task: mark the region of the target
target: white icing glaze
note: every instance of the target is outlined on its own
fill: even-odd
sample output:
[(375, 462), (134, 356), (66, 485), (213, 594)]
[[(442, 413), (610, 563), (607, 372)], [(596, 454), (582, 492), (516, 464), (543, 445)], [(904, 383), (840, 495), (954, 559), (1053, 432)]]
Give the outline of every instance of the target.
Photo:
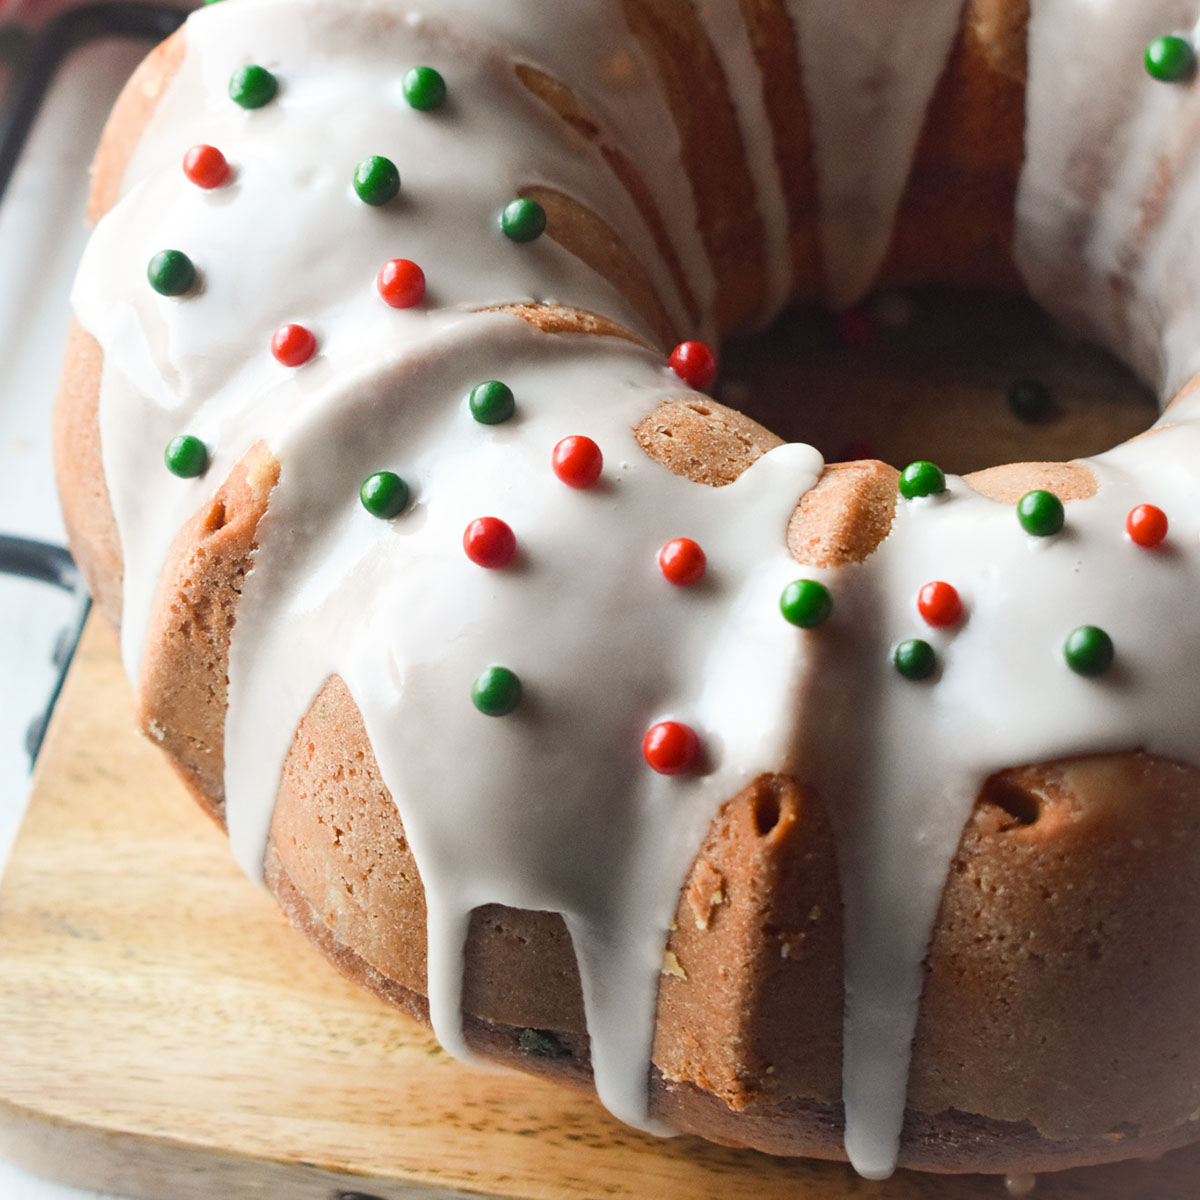
[(788, 301), (793, 285), (788, 206), (763, 89), (761, 75), (740, 6), (735, 0), (696, 0), (696, 5), (712, 44), (722, 61), (725, 79), (736, 112), (763, 223), (766, 251), (766, 276), (760, 313), (764, 324), (774, 318)]
[[(298, 414), (270, 443), (286, 466), (262, 529), (262, 545), (241, 602), (230, 670), (230, 712), (260, 715), (227, 725), (226, 776), (230, 835), (247, 871), (259, 872), (278, 774), (298, 719), (329, 675), (340, 674), (356, 699), (421, 871), (430, 912), (430, 1001), (435, 1030), (445, 1046), (463, 1054), (459, 1015), (462, 939), (471, 908), (491, 902), (564, 914), (583, 973), (597, 1087), (607, 1106), (629, 1121), (645, 1119), (645, 1076), (664, 937), (696, 845), (722, 801), (786, 756), (792, 737), (798, 634), (778, 618), (777, 595), (796, 572), (781, 539), (789, 514), (820, 471), (820, 457), (809, 447), (781, 447), (726, 488), (701, 492), (643, 456), (631, 427), (672, 389), (659, 360), (614, 341), (542, 335), (512, 316), (478, 315), (460, 318), (382, 374), (347, 380), (328, 401)], [(704, 731), (708, 770), (691, 784), (654, 775), (637, 756), (622, 754), (655, 721), (669, 716)], [(582, 493), (566, 488), (548, 467), (552, 446), (572, 432), (593, 436), (607, 456), (603, 485)], [(413, 481), (412, 509), (390, 524), (370, 518), (346, 483), (390, 463)], [(482, 514), (504, 518), (518, 536), (521, 561), (503, 572), (479, 569), (462, 553), (462, 530)], [(522, 678), (526, 694), (519, 714), (500, 721), (476, 713), (469, 700), (471, 681), (490, 663), (506, 664)], [(655, 563), (659, 546), (684, 532), (706, 546), (713, 566), (706, 586), (685, 594), (665, 582)], [(519, 417), (499, 429), (475, 424), (462, 402), (474, 383), (493, 374), (508, 382), (519, 399)], [(629, 609), (620, 655), (591, 633), (600, 615)], [(750, 663), (762, 686), (751, 698), (733, 684)], [(403, 396), (417, 388), (429, 401), (405, 406)]]
[[(821, 668), (836, 671), (836, 713), (824, 717), (805, 764), (821, 795), (838, 798), (826, 806), (838, 841), (846, 922), (846, 1010), (844, 1078), (848, 1153), (861, 1174), (885, 1178), (894, 1165), (926, 949), (949, 865), (983, 779), (1005, 766), (1133, 746), (1187, 761), (1196, 759), (1196, 723), (1200, 716), (1193, 658), (1167, 632), (1200, 581), (1200, 559), (1193, 553), (1147, 554), (1124, 537), (1124, 516), (1138, 503), (1155, 503), (1171, 515), (1173, 545), (1189, 548), (1200, 534), (1196, 503), (1200, 495), (1200, 428), (1192, 419), (1089, 461), (1101, 485), (1095, 497), (1071, 503), (1065, 533), (1042, 541), (1022, 532), (1011, 507), (988, 501), (951, 476), (945, 497), (901, 504), (890, 537), (866, 565), (831, 573), (840, 618), (855, 635), (840, 639)], [(1065, 636), (1082, 623), (1098, 625), (1115, 637), (1119, 663), (1101, 679), (1083, 679), (1067, 669), (1060, 654)], [(936, 578), (954, 583), (967, 609), (965, 623), (950, 632), (928, 630), (914, 610), (920, 586)], [(939, 650), (940, 672), (934, 682), (905, 684), (888, 661), (888, 646), (919, 636)]]
[[(707, 310), (712, 288), (682, 177), (663, 148), (677, 142), (649, 65), (604, 0), (531, 9), (521, 3), (244, 0), (193, 17), (185, 62), (159, 104), (129, 172), (127, 196), (97, 230), (75, 290), (78, 315), (106, 351), (100, 416), (106, 472), (125, 556), (124, 657), (135, 676), (157, 579), (174, 532), (260, 438), (282, 463), (231, 643), (226, 786), (231, 839), (246, 870), (259, 873), (278, 774), (296, 725), (331, 672), (342, 676), (356, 699), (420, 867), (429, 903), (429, 997), (438, 1038), (461, 1053), (461, 946), (471, 908), (491, 901), (563, 913), (579, 959), (598, 1091), (619, 1116), (645, 1124), (645, 1085), (661, 951), (683, 877), (717, 807), (760, 771), (783, 770), (816, 784), (837, 832), (846, 923), (845, 1093), (848, 1155), (863, 1174), (884, 1178), (895, 1164), (926, 945), (951, 857), (982, 779), (1005, 765), (1134, 746), (1193, 762), (1200, 710), (1195, 649), (1169, 636), (1200, 586), (1200, 400), (1178, 402), (1165, 429), (1093, 460), (1099, 493), (1069, 506), (1068, 531), (1042, 542), (1022, 533), (1012, 512), (951, 479), (945, 497), (900, 505), (891, 537), (861, 567), (800, 571), (783, 550), (785, 519), (821, 466), (811, 447), (781, 447), (721, 491), (684, 483), (642, 456), (629, 427), (680, 388), (654, 355), (622, 340), (541, 334), (513, 316), (473, 311), (492, 303), (558, 300), (641, 326), (621, 296), (547, 239), (517, 248), (495, 233), (495, 212), (532, 181), (578, 196), (626, 235), (673, 313), (679, 303), (640, 217), (596, 150), (577, 141), (513, 79), (513, 62), (527, 61), (569, 82), (626, 142), (665, 213), (681, 214), (680, 253)], [(1095, 88), (1061, 64), (1070, 20), (1093, 21), (1087, 68), (1134, 94), (1118, 66), (1162, 29), (1127, 17), (1115, 1), (1034, 0), (1029, 149), (1020, 209), (1022, 259), (1039, 294), (1147, 367), (1165, 342), (1166, 379), (1178, 377), (1200, 341), (1193, 296), (1166, 251), (1146, 254), (1129, 314), (1109, 303), (1102, 276), (1127, 235), (1116, 198), (1148, 169), (1133, 150), (1117, 149), (1105, 166), (1100, 243), (1071, 242), (1087, 189), (1062, 166), (1062, 119), (1084, 123)], [(960, 0), (849, 6), (791, 3), (815, 128), (829, 273), (843, 302), (862, 293), (883, 255), (924, 112), (958, 22)], [(666, 715), (688, 720), (704, 736), (706, 769), (674, 780), (650, 774), (637, 752), (643, 730)], [(471, 566), (459, 547), (466, 522), (484, 514), (507, 519), (523, 547), (518, 564), (498, 573)], [(575, 494), (549, 472), (550, 447), (571, 432), (595, 437), (607, 456), (603, 486)], [(798, 633), (778, 617), (777, 595), (798, 574), (826, 579), (836, 614), (819, 632)], [(1104, 626), (1117, 641), (1117, 666), (1102, 679), (1081, 680), (1062, 663), (1062, 639), (1083, 622)], [(427, 305), (405, 313), (385, 308), (372, 290), (375, 270), (396, 255), (420, 261), (430, 279)], [(393, 156), (405, 181), (401, 203), (378, 212), (359, 204), (347, 186), (354, 163), (371, 152)], [(527, 701), (508, 719), (482, 718), (467, 699), (474, 675), (498, 661), (522, 675)], [(158, 298), (144, 284), (144, 262), (165, 245), (194, 255), (205, 287), (183, 301)], [(705, 546), (711, 575), (692, 593), (669, 588), (654, 567), (657, 547), (683, 533)], [(395, 522), (374, 521), (356, 502), (360, 479), (386, 466), (414, 484), (413, 506)], [(397, 97), (398, 74), (415, 61), (444, 70), (453, 102), (439, 114), (414, 114)], [(221, 145), (236, 168), (231, 186), (203, 195), (182, 180), (181, 152), (200, 140)], [(230, 72), (250, 60), (279, 71), (282, 92), (268, 109), (245, 114), (225, 98)], [(918, 587), (935, 578), (953, 582), (968, 607), (960, 629), (931, 634), (914, 612)], [(463, 407), (471, 385), (497, 376), (514, 386), (519, 416), (505, 427), (476, 426)], [(215, 452), (207, 479), (185, 484), (161, 470), (162, 445), (180, 431), (202, 436)], [(1170, 552), (1144, 553), (1123, 537), (1124, 514), (1141, 501), (1161, 505), (1173, 521)], [(319, 358), (298, 372), (277, 366), (265, 348), (284, 320), (305, 321), (319, 337)], [(890, 647), (917, 635), (939, 650), (939, 676), (913, 685), (892, 670)], [(1157, 88), (1111, 134), (1118, 147), (1149, 122), (1178, 120), (1183, 94)], [(734, 0), (705, 0), (703, 11), (730, 73), (741, 74)], [(735, 104), (747, 138), (767, 139), (769, 125), (741, 88)], [(1176, 23), (1185, 6), (1156, 3), (1154, 17)], [(767, 145), (748, 149), (762, 184)]]
[(811, 125), (821, 217), (820, 235), (829, 297), (834, 307), (847, 307), (862, 298), (869, 290), (889, 248), (893, 224), (909, 173), (925, 114), (959, 26), (964, 0), (859, 0), (786, 0), (795, 30)]
[(1054, 314), (1112, 348), (1145, 377), (1157, 383), (1164, 399), (1172, 397), (1200, 368), (1200, 295), (1195, 286), (1200, 257), (1193, 219), (1200, 200), (1200, 162), (1194, 150), (1200, 133), (1200, 93), (1194, 88), (1156, 84), (1140, 66), (1146, 45), (1161, 33), (1190, 32), (1200, 16), (1197, 0), (1141, 0), (1136, 4), (1098, 3), (1094, 0), (1032, 0), (1030, 25), (1027, 112), (1027, 159), (1018, 197), (1017, 259), (1033, 296)]

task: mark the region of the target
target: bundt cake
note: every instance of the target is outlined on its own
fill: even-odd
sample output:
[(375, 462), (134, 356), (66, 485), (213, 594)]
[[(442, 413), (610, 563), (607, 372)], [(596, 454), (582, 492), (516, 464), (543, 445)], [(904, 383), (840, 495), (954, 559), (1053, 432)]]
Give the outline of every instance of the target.
[[(289, 915), (344, 971), (432, 1026), (442, 1043), (591, 1088), (626, 1121), (789, 1155), (847, 1156), (858, 1170), (1033, 1171), (1158, 1152), (1200, 1136), (1200, 640), (1191, 614), (1200, 579), (1200, 398), (1186, 386), (1200, 365), (1199, 92), (1192, 84), (1195, 5), (1167, 0), (593, 0), (239, 0), (207, 6), (144, 63), (116, 107), (94, 167), (93, 237), (81, 268), (56, 432), (62, 494), (74, 548), (100, 607), (118, 625), (142, 725)], [(1001, 466), (962, 478), (868, 460), (833, 464), (704, 396), (716, 337), (769, 319), (790, 298), (851, 305), (873, 287), (918, 281), (1025, 289), (1053, 314), (1134, 365), (1171, 403), (1149, 434), (1090, 460)]]

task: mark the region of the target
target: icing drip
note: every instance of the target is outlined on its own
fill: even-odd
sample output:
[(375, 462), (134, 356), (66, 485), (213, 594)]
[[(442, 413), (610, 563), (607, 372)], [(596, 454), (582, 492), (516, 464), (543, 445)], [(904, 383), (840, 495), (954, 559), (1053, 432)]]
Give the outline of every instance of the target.
[(1200, 91), (1156, 82), (1140, 66), (1146, 44), (1165, 32), (1191, 30), (1200, 14), (1196, 0), (1147, 0), (1136, 4), (1096, 3), (1091, 0), (1033, 0), (1031, 8), (1027, 102), (1026, 162), (1018, 195), (1016, 257), (1032, 295), (1051, 312), (1111, 348), (1146, 378), (1158, 382), (1163, 400), (1169, 400), (1200, 368), (1200, 300), (1194, 282), (1200, 269), (1200, 253), (1192, 226), (1200, 197)]
[(697, 7), (713, 46), (723, 63), (725, 79), (737, 116), (759, 205), (766, 242), (766, 278), (761, 309), (763, 323), (768, 322), (784, 308), (792, 289), (792, 279), (788, 208), (763, 92), (762, 81), (743, 15), (736, 0), (697, 0)]
[[(442, 1044), (461, 1054), (462, 943), (471, 909), (490, 902), (563, 913), (579, 960), (597, 1088), (613, 1112), (642, 1125), (660, 958), (683, 878), (717, 808), (761, 771), (784, 771), (817, 785), (837, 834), (846, 925), (845, 1093), (848, 1155), (862, 1173), (884, 1178), (895, 1164), (925, 953), (949, 864), (982, 780), (1001, 766), (1133, 746), (1192, 762), (1200, 716), (1197, 649), (1169, 635), (1200, 587), (1200, 397), (1179, 400), (1157, 433), (1092, 460), (1097, 495), (1069, 505), (1063, 534), (1031, 539), (1012, 512), (950, 477), (944, 496), (900, 502), (891, 535), (864, 565), (801, 571), (783, 548), (787, 516), (822, 467), (811, 447), (782, 446), (719, 491), (688, 484), (642, 456), (630, 427), (682, 387), (653, 354), (621, 339), (544, 334), (488, 305), (557, 300), (642, 328), (621, 295), (547, 238), (519, 247), (497, 234), (496, 213), (531, 180), (580, 198), (622, 232), (674, 312), (671, 283), (638, 212), (595, 148), (576, 139), (514, 77), (520, 61), (569, 81), (627, 142), (664, 212), (692, 214), (653, 70), (603, 0), (531, 10), (521, 3), (447, 0), (433, 8), (379, 1), (242, 0), (193, 17), (185, 62), (159, 104), (129, 172), (127, 197), (98, 227), (75, 290), (77, 313), (105, 350), (100, 422), (107, 479), (125, 556), (124, 655), (135, 677), (159, 573), (175, 533), (255, 442), (264, 441), (282, 464), (231, 641), (226, 739), (228, 822), (239, 861), (259, 874), (281, 765), (298, 722), (332, 672), (349, 685), (406, 828), (428, 896), (430, 1013)], [(1118, 4), (1034, 0), (1030, 133), (1020, 212), (1022, 259), (1040, 295), (1139, 361), (1178, 378), (1197, 344), (1189, 240), (1175, 264), (1165, 243), (1141, 246), (1119, 210), (1156, 160), (1126, 147), (1136, 129), (1185, 119), (1183, 93), (1148, 96), (1093, 159), (1061, 152), (1063, 118), (1099, 146), (1096, 74), (1133, 93), (1112, 64), (1140, 54), (1148, 29)], [(791, 4), (815, 128), (828, 260), (839, 300), (859, 295), (882, 258), (923, 115), (958, 23), (959, 0), (904, 7)], [(644, 730), (663, 718), (684, 721), (702, 735), (704, 767), (673, 779), (652, 774), (636, 751)], [(461, 552), (462, 529), (482, 515), (501, 516), (517, 533), (518, 559), (502, 571), (483, 570)], [(779, 617), (779, 592), (797, 575), (822, 579), (834, 597), (833, 618), (817, 631), (799, 632)], [(549, 452), (564, 435), (593, 437), (607, 463), (598, 487), (577, 493), (553, 476)], [(1084, 622), (1104, 627), (1118, 647), (1115, 667), (1097, 680), (1073, 675), (1062, 659), (1063, 638)], [(399, 254), (424, 266), (430, 287), (424, 307), (390, 310), (371, 288), (376, 270)], [(511, 716), (486, 718), (469, 703), (472, 680), (496, 662), (520, 675), (526, 698)], [(194, 257), (203, 287), (170, 301), (147, 289), (145, 261), (168, 246)], [(452, 103), (436, 114), (413, 112), (398, 95), (398, 66), (422, 62), (445, 72)], [(661, 578), (655, 555), (675, 536), (694, 537), (709, 558), (704, 585), (681, 592)], [(374, 153), (393, 159), (403, 180), (398, 201), (376, 210), (349, 187), (354, 164)], [(397, 470), (413, 488), (409, 509), (388, 522), (358, 504), (357, 484), (377, 470)], [(250, 61), (279, 73), (278, 99), (249, 114), (226, 99), (229, 74)], [(188, 184), (178, 166), (184, 149), (202, 141), (220, 146), (235, 174), (211, 193)], [(951, 582), (966, 607), (960, 626), (932, 631), (917, 616), (916, 594), (931, 579)], [(162, 447), (180, 432), (201, 437), (213, 456), (207, 479), (183, 482), (162, 469)], [(473, 421), (464, 402), (473, 385), (497, 377), (515, 391), (516, 417), (494, 428)], [(1172, 553), (1146, 552), (1125, 539), (1125, 513), (1145, 502), (1170, 514)], [(317, 355), (299, 370), (280, 366), (268, 351), (272, 331), (295, 321), (316, 335)], [(893, 670), (891, 647), (918, 635), (935, 647), (939, 670), (919, 684)], [(735, 9), (705, 0), (710, 26), (733, 75), (745, 53), (721, 31)], [(680, 251), (701, 299), (712, 300), (697, 237), (686, 219)], [(1072, 45), (1092, 76), (1061, 70), (1068, 23), (1087, 17), (1098, 36)], [(737, 105), (747, 138), (770, 137), (747, 93)], [(1078, 219), (1099, 181), (1101, 222), (1094, 235)], [(1153, 3), (1153, 35), (1188, 6)], [(1132, 281), (1127, 302), (1111, 300), (1109, 268)], [(767, 145), (747, 152), (765, 175)], [(1167, 206), (1171, 229), (1192, 211)]]
[[(692, 330), (678, 302), (670, 309), (677, 327), (707, 340), (716, 337), (711, 317), (716, 293), (716, 281), (699, 228), (696, 203), (688, 177), (684, 171), (663, 170), (663, 163), (679, 161), (681, 142), (655, 68), (614, 7), (613, 0), (572, 0), (568, 3), (536, 4), (526, 0), (425, 0), (430, 15), (491, 37), (510, 47), (514, 62), (528, 61), (568, 84), (631, 160), (655, 198), (701, 309), (701, 327)], [(653, 250), (638, 256), (643, 265), (662, 271)], [(658, 291), (664, 299), (670, 294), (664, 280)]]
[[(1159, 556), (1139, 550), (1124, 537), (1124, 514), (1147, 497), (1183, 520), (1171, 528), (1178, 545), (1190, 545), (1200, 533), (1195, 501), (1200, 492), (1200, 430), (1194, 405), (1187, 421), (1088, 461), (1100, 484), (1096, 496), (1069, 504), (1067, 528), (1054, 539), (1024, 535), (1011, 506), (991, 502), (951, 475), (945, 495), (900, 503), (890, 537), (866, 564), (828, 573), (840, 620), (859, 633), (822, 653), (822, 703), (836, 705), (813, 734), (806, 760), (823, 796), (836, 834), (846, 924), (844, 1074), (848, 1155), (862, 1175), (885, 1178), (895, 1164), (925, 956), (941, 893), (962, 830), (984, 778), (1008, 765), (1135, 747), (1193, 762), (1199, 705), (1193, 657), (1161, 633), (1200, 583), (1200, 562), (1195, 555)], [(1117, 640), (1119, 665), (1100, 680), (1074, 676), (1061, 659), (1065, 636), (1082, 623), (1098, 624)], [(916, 597), (924, 582), (950, 577), (967, 607), (962, 627), (939, 631), (924, 625), (916, 613)], [(915, 635), (930, 641), (939, 655), (939, 672), (920, 685), (903, 681), (890, 664), (887, 648)]]
[(925, 0), (921, 3), (891, 0), (786, 0), (795, 30), (812, 130), (821, 214), (820, 238), (830, 301), (836, 307), (848, 307), (867, 293), (884, 260), (926, 112), (959, 27), (964, 0)]
[[(371, 284), (381, 265), (400, 254), (427, 266), (432, 305), (466, 309), (523, 301), (566, 304), (607, 314), (649, 337), (639, 317), (612, 287), (547, 238), (520, 248), (495, 235), (497, 213), (531, 178), (589, 198), (589, 205), (627, 235), (640, 260), (652, 267), (659, 261), (635, 207), (598, 155), (583, 154), (556, 119), (517, 82), (504, 47), (384, 3), (363, 3), (352, 22), (336, 7), (305, 3), (303, 15), (281, 21), (279, 0), (239, 6), (240, 44), (226, 43), (212, 9), (188, 23), (188, 54), (127, 174), (137, 183), (129, 202), (142, 213), (133, 232), (120, 220), (102, 222), (85, 256), (74, 302), (86, 326), (106, 348), (105, 390), (129, 395), (101, 407), (101, 435), (108, 478), (157, 476), (162, 446), (184, 425), (218, 451), (212, 468), (219, 478), (231, 468), (256, 430), (271, 429), (270, 412), (288, 410), (321, 381), (426, 336), (426, 309), (398, 314), (380, 304)], [(122, 642), (127, 669), (136, 679), (157, 573), (175, 531), (208, 491), (201, 482), (147, 506), (140, 490), (112, 494), (130, 584)], [(397, 65), (428, 57), (452, 62), (453, 107), (433, 118), (409, 108), (400, 96)], [(144, 286), (145, 263), (156, 250), (178, 244), (192, 254), (202, 279), (202, 292), (168, 307)], [(261, 57), (285, 79), (278, 100), (258, 112), (245, 113), (227, 100), (227, 79), (246, 57), (241, 45), (271, 47)], [(177, 147), (217, 138), (240, 148), (231, 185), (208, 193), (192, 187), (178, 169)], [(376, 210), (354, 200), (349, 181), (356, 162), (373, 153), (388, 154), (400, 167), (403, 185), (396, 209)], [(324, 348), (313, 370), (294, 378), (263, 353), (272, 331), (292, 319), (311, 327)], [(257, 297), (256, 320), (246, 319), (246, 297)], [(130, 297), (128, 306), (110, 306), (112, 293)]]
[[(724, 489), (704, 489), (668, 474), (639, 451), (631, 427), (673, 389), (659, 361), (616, 341), (543, 335), (512, 316), (462, 316), (383, 373), (352, 380), (290, 420), (270, 443), (285, 466), (261, 530), (261, 547), (241, 600), (231, 663), (225, 775), (231, 839), (246, 870), (259, 872), (279, 771), (298, 721), (330, 673), (342, 676), (355, 698), (421, 871), (430, 913), (430, 1009), (436, 1033), (447, 1048), (464, 1054), (459, 1015), (462, 940), (471, 909), (491, 902), (564, 914), (580, 962), (598, 1092), (613, 1112), (634, 1123), (645, 1123), (645, 1076), (665, 934), (696, 847), (721, 803), (788, 755), (798, 708), (790, 700), (803, 664), (798, 633), (778, 617), (777, 596), (795, 570), (781, 534), (798, 497), (815, 482), (821, 458), (808, 447), (781, 447)], [(690, 781), (660, 778), (629, 752), (645, 727), (668, 716), (702, 729), (708, 760), (704, 774)], [(344, 480), (365, 477), (382, 462), (400, 464), (415, 496), (408, 512), (390, 524), (370, 518)], [(602, 483), (582, 493), (565, 487), (549, 468), (550, 448), (571, 433), (585, 433), (603, 446), (608, 464)], [(462, 554), (462, 530), (484, 512), (499, 515), (518, 535), (519, 559), (505, 571), (482, 571)], [(712, 566), (706, 587), (684, 595), (663, 580), (655, 558), (659, 547), (682, 529), (705, 545)], [(522, 679), (525, 697), (517, 714), (499, 721), (480, 715), (469, 702), (470, 682), (490, 662), (510, 666)], [(461, 400), (489, 372), (499, 372), (519, 398), (519, 417), (495, 429), (474, 423)], [(620, 653), (588, 632), (618, 620), (624, 625)], [(737, 681), (752, 666), (761, 687), (749, 698)]]

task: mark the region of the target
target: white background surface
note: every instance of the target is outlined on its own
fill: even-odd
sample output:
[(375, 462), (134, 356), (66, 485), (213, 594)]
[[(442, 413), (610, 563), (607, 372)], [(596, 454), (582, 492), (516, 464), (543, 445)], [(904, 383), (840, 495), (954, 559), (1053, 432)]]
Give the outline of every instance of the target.
[[(148, 46), (114, 42), (94, 45), (76, 53), (60, 75), (0, 209), (0, 532), (61, 542), (64, 536), (51, 473), (49, 423), (61, 352), (69, 320), (68, 289), (85, 235), (83, 220), (88, 165), (105, 115), (120, 86)], [(31, 721), (42, 712), (57, 672), (51, 661), (56, 641), (75, 616), (76, 602), (53, 587), (0, 576), (0, 864), (7, 857), (30, 787), (24, 737)], [(0, 1160), (0, 1200), (95, 1200), (99, 1193), (77, 1191), (38, 1180)]]

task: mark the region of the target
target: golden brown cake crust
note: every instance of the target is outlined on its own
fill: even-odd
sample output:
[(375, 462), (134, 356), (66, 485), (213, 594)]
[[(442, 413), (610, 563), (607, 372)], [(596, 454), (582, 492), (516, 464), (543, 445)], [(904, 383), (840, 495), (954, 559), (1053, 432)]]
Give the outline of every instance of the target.
[(121, 545), (103, 467), (100, 438), (98, 404), (103, 355), (98, 343), (72, 320), (68, 336), (63, 369), (53, 419), (53, 446), (58, 489), (70, 545), (93, 599), (114, 628), (120, 625), (123, 568)]
[[(1180, 951), (1200, 943), (1200, 886), (1190, 868), (1200, 844), (1200, 772), (1139, 752), (1014, 768), (989, 780), (964, 833), (935, 928), (916, 1043), (902, 1162), (934, 1170), (1039, 1170), (1162, 1150), (1196, 1136), (1185, 1118), (1200, 1109), (1200, 1023), (1195, 1004), (1200, 964)], [(773, 775), (758, 779), (721, 809), (689, 873), (664, 961), (651, 1083), (653, 1108), (680, 1128), (774, 1152), (840, 1157), (841, 918), (835, 850), (822, 798), (797, 780)], [(426, 1021), (424, 890), (352, 697), (334, 676), (300, 724), (281, 780), (265, 865), (268, 882), (291, 918), (344, 972)], [(177, 539), (164, 572), (141, 685), (140, 720), (170, 754), (193, 793), (219, 821), (228, 636), (279, 465), (261, 446), (249, 454)], [(914, 188), (899, 220), (886, 275), (1011, 283), (1010, 210), (973, 212), (974, 225), (946, 223), (928, 207), (920, 180), (977, 172), (993, 196), (1014, 185), (1020, 159), (1021, 5), (976, 0), (919, 149)], [(588, 1087), (587, 1039), (575, 959), (561, 918), (492, 906), (476, 911), (469, 932), (464, 1004), (468, 1042), (496, 1058)], [(115, 621), (120, 611), (121, 553), (101, 464), (97, 401), (103, 361), (93, 339), (73, 331), (54, 432), (71, 543), (102, 609)], [(785, 535), (798, 562), (831, 567), (864, 561), (888, 534), (895, 505), (895, 470), (870, 461), (832, 466), (800, 503)], [(703, 190), (705, 230), (722, 286), (726, 326), (752, 314), (761, 285), (761, 229), (730, 218), (747, 210), (745, 169), (727, 99), (713, 90), (684, 134), (686, 157), (710, 152), (714, 136), (733, 142), (730, 168)], [(635, 433), (644, 450), (666, 468), (708, 486), (726, 484), (779, 440), (751, 419), (692, 396), (649, 413)], [(143, 63), (119, 102), (95, 163), (92, 218), (115, 202), (127, 160), (184, 50), (177, 35)], [(795, 65), (778, 59), (787, 10), (772, 0), (742, 0), (776, 128), (805, 128)], [(1049, 487), (1068, 501), (1090, 494), (1095, 479), (1079, 464), (1017, 464), (978, 473), (968, 481), (983, 494), (1009, 504), (1032, 487)], [(784, 162), (802, 291), (818, 291), (810, 157), (800, 136)], [(658, 59), (675, 38), (694, 46), (698, 32), (688, 4), (625, 0), (626, 13)], [(624, 335), (601, 318), (522, 305), (509, 310), (544, 329)], [(658, 337), (671, 335), (660, 299), (628, 262), (616, 272)], [(549, 80), (527, 81), (579, 136), (603, 139)], [(579, 237), (601, 245), (614, 231), (582, 228)], [(926, 234), (933, 223), (941, 256), (931, 263)]]

